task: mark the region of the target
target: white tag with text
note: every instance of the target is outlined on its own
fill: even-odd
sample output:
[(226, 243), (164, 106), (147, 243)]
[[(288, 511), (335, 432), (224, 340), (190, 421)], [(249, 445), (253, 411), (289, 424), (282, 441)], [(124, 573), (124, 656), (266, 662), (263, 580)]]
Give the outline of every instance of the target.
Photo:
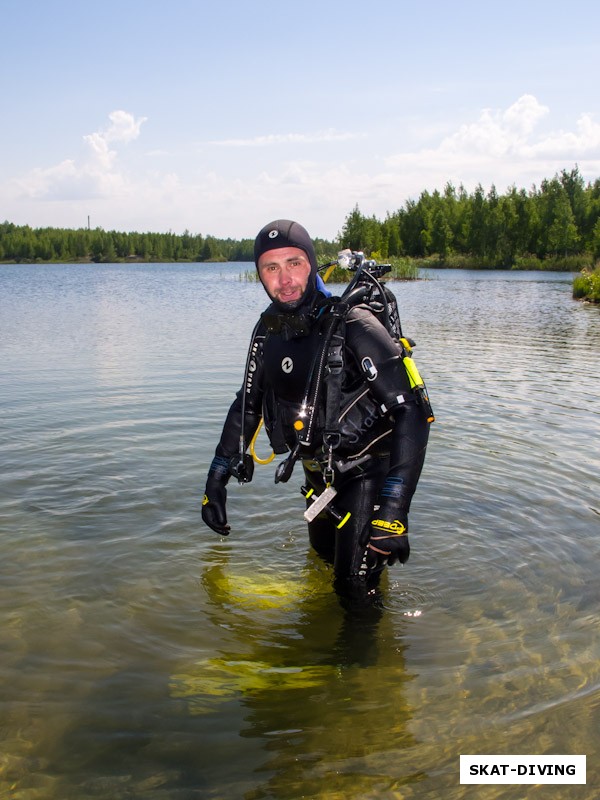
[(509, 756), (497, 755), (460, 755), (460, 784), (586, 784), (586, 755), (546, 755), (542, 756), (530, 755)]

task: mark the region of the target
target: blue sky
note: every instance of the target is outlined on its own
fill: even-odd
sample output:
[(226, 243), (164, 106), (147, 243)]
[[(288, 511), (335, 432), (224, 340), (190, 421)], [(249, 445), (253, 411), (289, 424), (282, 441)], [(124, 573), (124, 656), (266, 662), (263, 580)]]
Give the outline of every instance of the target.
[(597, 0), (496, 2), (388, 0), (307, 0), (295, 4), (265, 0), (125, 0), (88, 3), (77, 0), (1, 0), (0, 83), (3, 112), (0, 128), (0, 220), (37, 226), (77, 227), (90, 226), (121, 230), (191, 232), (239, 239), (252, 237), (263, 224), (277, 217), (298, 218), (315, 237), (335, 238), (353, 207), (382, 219), (425, 190), (443, 189), (448, 181), (472, 191), (478, 183), (502, 193), (512, 184), (526, 188), (577, 164), (586, 182), (600, 177), (600, 5)]

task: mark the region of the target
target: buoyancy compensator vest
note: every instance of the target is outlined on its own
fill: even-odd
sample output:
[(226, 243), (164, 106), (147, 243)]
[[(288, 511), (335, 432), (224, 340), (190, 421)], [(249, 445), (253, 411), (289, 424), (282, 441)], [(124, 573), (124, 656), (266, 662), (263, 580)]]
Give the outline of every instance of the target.
[[(307, 315), (280, 315), (271, 306), (261, 318), (265, 394), (263, 400), (263, 418), (274, 453), (291, 452), (287, 459), (279, 465), (274, 481), (288, 481), (296, 461), (319, 450), (327, 456), (331, 468), (334, 452), (357, 457), (366, 438), (370, 447), (392, 430), (385, 418), (394, 407), (404, 402), (415, 401), (424, 406), (428, 421), (434, 421), (424, 384), (411, 356), (413, 342), (403, 336), (397, 301), (393, 293), (379, 278), (391, 267), (366, 260), (363, 254), (343, 250), (336, 263), (356, 272), (341, 297), (321, 298)], [(362, 331), (372, 316), (378, 321), (396, 345), (393, 358), (388, 356), (389, 365), (379, 366), (382, 362), (372, 350), (363, 352), (359, 344), (353, 348), (359, 364), (347, 364), (346, 344), (350, 325), (350, 339), (356, 342), (360, 338), (352, 335), (354, 330)], [(386, 369), (395, 371), (386, 379), (384, 373)], [(397, 364), (401, 362), (405, 368), (398, 372)], [(240, 458), (244, 447), (245, 443), (240, 441)], [(364, 339), (373, 343), (375, 337), (371, 336)]]

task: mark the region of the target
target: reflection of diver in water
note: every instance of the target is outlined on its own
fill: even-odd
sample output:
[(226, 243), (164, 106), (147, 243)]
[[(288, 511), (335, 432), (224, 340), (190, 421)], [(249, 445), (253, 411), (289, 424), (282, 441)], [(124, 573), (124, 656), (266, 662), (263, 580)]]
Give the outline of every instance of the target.
[(255, 240), (255, 260), (259, 277), (272, 302), (257, 325), (251, 341), (244, 383), (230, 409), (208, 475), (202, 511), (204, 522), (219, 534), (228, 535), (225, 488), (231, 474), (243, 483), (251, 480), (253, 464), (247, 445), (257, 432), (262, 417), (275, 453), (290, 453), (277, 469), (275, 482), (289, 480), (296, 461), (303, 461), (309, 535), (313, 549), (333, 564), (339, 596), (356, 607), (372, 599), (384, 564), (403, 563), (409, 558), (408, 514), (424, 460), (429, 423), (433, 418), (425, 387), (410, 355), (411, 343), (403, 338), (394, 297), (378, 279), (384, 267), (345, 250), (345, 264), (356, 272), (342, 298), (332, 298), (320, 279), (313, 245), (306, 230), (296, 222), (279, 220), (264, 227)]
[[(211, 602), (211, 608), (219, 608), (217, 619), (228, 618), (236, 637), (245, 641), (254, 630), (257, 639), (267, 642), (268, 660), (272, 660), (272, 647), (265, 637), (264, 628), (271, 624), (276, 637), (281, 627), (286, 645), (278, 654), (278, 667), (297, 667), (300, 663), (326, 665), (339, 669), (355, 666), (373, 665), (377, 659), (377, 625), (383, 614), (380, 604), (369, 604), (357, 609), (340, 609), (327, 590), (329, 570), (318, 563), (318, 556), (309, 551), (305, 567), (298, 573), (296, 565), (258, 572), (248, 565), (244, 568), (234, 568), (223, 559), (223, 553), (219, 550), (218, 561), (205, 569), (202, 582)], [(256, 660), (256, 641), (251, 637), (253, 660)], [(244, 621), (238, 627), (238, 620)]]
[[(208, 555), (209, 564), (202, 574), (202, 584), (208, 598), (207, 608), (215, 647), (208, 657), (180, 667), (181, 671), (171, 677), (170, 692), (193, 715), (198, 715), (197, 731), (213, 733), (205, 748), (197, 748), (197, 764), (209, 786), (219, 785), (223, 796), (293, 798), (302, 796), (319, 798), (326, 791), (350, 798), (369, 796), (381, 778), (378, 771), (398, 779), (398, 752), (415, 744), (408, 726), (411, 715), (406, 699), (407, 676), (396, 616), (388, 615), (376, 626), (368, 614), (379, 614), (374, 607), (365, 613), (365, 619), (340, 607), (329, 590), (328, 572), (310, 552), (301, 575), (291, 570), (257, 571), (252, 564), (224, 563), (222, 548)], [(394, 749), (394, 764), (383, 764), (383, 752)], [(242, 793), (236, 784), (238, 780), (246, 789)]]

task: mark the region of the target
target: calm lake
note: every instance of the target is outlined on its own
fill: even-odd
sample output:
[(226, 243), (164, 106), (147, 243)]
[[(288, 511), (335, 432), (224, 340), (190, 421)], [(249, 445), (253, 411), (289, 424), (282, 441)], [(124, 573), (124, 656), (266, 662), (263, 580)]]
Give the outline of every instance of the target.
[[(383, 584), (384, 612), (379, 622), (347, 620), (332, 590), (330, 569), (309, 552), (298, 472), (286, 486), (273, 484), (274, 463), (257, 467), (253, 483), (229, 488), (230, 537), (221, 539), (201, 523), (200, 504), (206, 475), (228, 406), (241, 383), (250, 332), (267, 299), (260, 286), (240, 276), (253, 265), (1, 265), (0, 360), (0, 797), (24, 800), (238, 800), (424, 800), (549, 798), (587, 800), (600, 795), (600, 413), (600, 309), (573, 301), (570, 274), (433, 271), (417, 282), (389, 284), (398, 296), (405, 334), (416, 340), (415, 359), (427, 382), (436, 416), (425, 466), (411, 514), (411, 557), (406, 565), (391, 567)], [(459, 754), (587, 754), (587, 786), (460, 785)], [(262, 434), (257, 451), (266, 457), (269, 445)]]

